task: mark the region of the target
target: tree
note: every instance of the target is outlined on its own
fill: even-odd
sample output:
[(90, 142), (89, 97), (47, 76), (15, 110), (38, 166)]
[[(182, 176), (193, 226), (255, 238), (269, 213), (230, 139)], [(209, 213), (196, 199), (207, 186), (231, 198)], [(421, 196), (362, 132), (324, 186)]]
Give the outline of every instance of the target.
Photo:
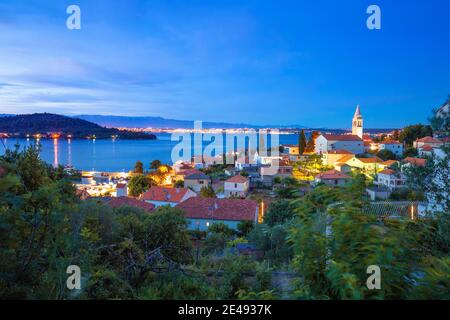
[(306, 145), (305, 152), (306, 153), (310, 154), (315, 152), (315, 141), (320, 134), (316, 131), (313, 131), (310, 136)]
[(244, 220), (245, 221), (240, 221), (237, 226), (237, 228), (239, 236), (245, 237), (252, 231), (255, 225), (256, 224), (252, 221)]
[(392, 138), (394, 141), (398, 141), (400, 136), (399, 130), (394, 130), (392, 137)]
[(200, 189), (200, 194), (202, 197), (211, 198), (216, 198), (216, 196), (215, 192), (211, 186), (205, 186)]
[(128, 186), (129, 194), (132, 196), (136, 197), (148, 190), (150, 186), (150, 182), (148, 178), (146, 176), (142, 175), (136, 175), (138, 176), (133, 176), (129, 181)]
[(403, 157), (405, 158), (408, 157), (414, 157), (418, 155), (417, 149), (412, 147), (408, 147), (410, 148), (405, 149), (403, 153)]
[(305, 134), (303, 129), (302, 129), (300, 134), (299, 135), (299, 141), (298, 145), (299, 149), (299, 155), (301, 155), (305, 152), (306, 144), (306, 139)]
[(160, 160), (153, 160), (150, 164), (150, 169), (154, 169), (155, 170), (159, 168), (162, 164)]
[(432, 110), (433, 112), (432, 116), (429, 119), (430, 124), (434, 130), (440, 134), (449, 136), (450, 132), (450, 116), (449, 111), (445, 111), (445, 108), (449, 109), (450, 103), (450, 95), (448, 95), (448, 97), (446, 101), (439, 110)]
[(414, 141), (421, 138), (428, 136), (433, 136), (433, 131), (430, 125), (415, 124), (417, 125), (411, 125), (404, 128), (403, 129), (399, 136), (399, 140), (400, 142), (404, 142), (407, 146), (411, 147), (412, 146)]
[(377, 155), (378, 157), (385, 161), (388, 160), (395, 160), (396, 158), (396, 156), (392, 151), (385, 149), (381, 150), (377, 153)]
[(286, 200), (276, 200), (270, 204), (264, 218), (264, 223), (272, 227), (278, 224), (282, 224), (294, 217), (294, 207), (290, 201)]
[(214, 233), (218, 233), (226, 235), (228, 237), (232, 236), (234, 234), (234, 230), (228, 227), (225, 223), (221, 222), (215, 222), (208, 228), (208, 232), (209, 234)]
[(250, 174), (246, 171), (241, 171), (240, 175), (244, 177), (248, 177), (249, 175)]
[(184, 186), (184, 181), (182, 180), (177, 180), (176, 182), (175, 180), (174, 187), (177, 188), (183, 188)]
[(143, 174), (143, 164), (142, 162), (138, 160), (135, 164), (134, 171), (134, 173), (141, 174)]

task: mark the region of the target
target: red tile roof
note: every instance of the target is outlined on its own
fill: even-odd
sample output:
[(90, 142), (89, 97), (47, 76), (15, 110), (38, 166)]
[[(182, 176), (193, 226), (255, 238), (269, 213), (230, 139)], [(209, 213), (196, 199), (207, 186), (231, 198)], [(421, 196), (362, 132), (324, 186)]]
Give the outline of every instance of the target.
[(147, 191), (141, 195), (140, 199), (143, 200), (153, 201), (172, 202), (176, 202), (174, 203), (180, 202), (185, 195), (189, 190), (188, 188), (171, 188), (165, 187), (153, 186)]
[(390, 166), (398, 162), (395, 160), (387, 160), (383, 162), (382, 163), (382, 164), (389, 167)]
[(316, 175), (316, 178), (323, 179), (348, 179), (351, 177), (349, 176), (336, 170), (329, 170)]
[(292, 167), (291, 162), (289, 160), (285, 160), (281, 159), (283, 160), (279, 160), (278, 165), (280, 167)]
[(421, 149), (423, 151), (433, 151), (433, 147), (431, 145), (427, 144), (426, 144), (422, 146)]
[(353, 153), (349, 151), (342, 149), (336, 149), (338, 150), (333, 150), (326, 152), (329, 154), (338, 154), (349, 155), (353, 155)]
[(190, 168), (188, 169), (184, 169), (179, 171), (178, 175), (188, 176), (192, 174), (200, 173), (202, 172), (196, 169)]
[(116, 185), (116, 189), (122, 189), (128, 186), (127, 185), (126, 183), (119, 183)]
[(155, 207), (153, 204), (149, 203), (129, 197), (123, 196), (119, 197), (117, 197), (113, 198), (107, 202), (105, 203), (107, 204), (113, 208), (118, 208), (122, 206), (129, 206), (139, 208), (148, 211), (152, 211)]
[(354, 155), (353, 154), (349, 155), (345, 155), (336, 161), (339, 163), (345, 163), (350, 160), (354, 158)]
[(420, 158), (419, 158), (408, 157), (404, 159), (404, 161), (412, 164), (418, 166), (425, 166), (426, 164), (426, 159)]
[(378, 173), (380, 174), (391, 175), (395, 174), (395, 171), (391, 169), (385, 169), (382, 171)]
[(202, 219), (212, 219), (223, 220), (240, 221), (245, 220), (254, 222), (257, 214), (258, 205), (256, 201), (244, 199), (221, 199), (213, 198), (193, 197), (177, 205), (176, 207), (184, 211), (185, 218)]
[(362, 140), (359, 136), (355, 135), (339, 135), (326, 134), (322, 135), (328, 140), (337, 141), (362, 141)]
[(442, 141), (438, 139), (434, 138), (430, 136), (426, 136), (426, 137), (416, 140), (416, 142), (431, 143), (441, 143)]
[(246, 183), (248, 180), (249, 179), (241, 175), (236, 175), (226, 180), (225, 182), (238, 183)]
[(198, 172), (200, 173), (196, 173), (190, 174), (184, 177), (185, 180), (210, 180), (210, 177), (202, 172)]
[(376, 157), (366, 158), (356, 158), (359, 160), (364, 163), (381, 163), (384, 161), (378, 157), (374, 156)]

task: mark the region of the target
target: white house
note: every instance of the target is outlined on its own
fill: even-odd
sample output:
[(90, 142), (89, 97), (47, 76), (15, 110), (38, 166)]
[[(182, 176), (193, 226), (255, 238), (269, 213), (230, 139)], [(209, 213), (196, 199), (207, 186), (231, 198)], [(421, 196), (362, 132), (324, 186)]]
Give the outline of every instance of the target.
[(215, 223), (224, 223), (230, 228), (236, 230), (241, 221), (246, 221), (253, 222), (255, 225), (258, 221), (259, 209), (258, 203), (256, 201), (245, 199), (221, 199), (213, 198), (195, 197), (181, 203), (176, 207), (183, 211), (185, 219), (188, 221), (188, 228), (191, 230), (198, 230), (205, 231)]
[(365, 151), (364, 147), (364, 143), (362, 139), (355, 135), (342, 135), (322, 134), (316, 139), (315, 144), (315, 154), (323, 154), (335, 150), (345, 150), (350, 152), (354, 154), (361, 154)]
[(117, 197), (128, 196), (128, 188), (127, 183), (122, 182), (118, 182), (116, 186), (116, 195)]
[(406, 179), (404, 175), (391, 169), (384, 169), (384, 170), (378, 173), (377, 176), (377, 185), (379, 186), (383, 186), (391, 190), (404, 187), (404, 186)]
[(326, 171), (319, 174), (315, 176), (315, 183), (323, 183), (330, 186), (344, 186), (348, 183), (351, 178), (349, 175), (343, 173), (336, 170), (329, 170), (331, 171)]
[(423, 138), (415, 140), (414, 143), (414, 147), (418, 149), (423, 147), (425, 145), (429, 145), (434, 148), (439, 147), (441, 147), (443, 144), (444, 143), (440, 140), (436, 138), (429, 136)]
[(379, 143), (379, 150), (388, 150), (392, 152), (397, 156), (402, 156), (403, 154), (403, 144), (399, 142), (394, 141), (391, 141), (387, 142), (383, 142)]
[(245, 197), (247, 194), (249, 190), (249, 183), (250, 185), (249, 179), (240, 175), (236, 175), (225, 181), (224, 186), (224, 192), (226, 197), (230, 197), (234, 196), (239, 197)]

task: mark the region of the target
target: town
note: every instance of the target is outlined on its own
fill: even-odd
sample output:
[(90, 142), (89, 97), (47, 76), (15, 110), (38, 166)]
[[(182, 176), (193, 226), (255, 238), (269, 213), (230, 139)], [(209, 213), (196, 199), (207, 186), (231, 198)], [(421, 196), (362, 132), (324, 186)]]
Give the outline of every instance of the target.
[[(106, 203), (113, 207), (124, 205), (142, 208), (150, 212), (156, 208), (165, 205), (182, 209), (191, 229), (205, 231), (213, 224), (220, 222), (234, 230), (238, 229), (239, 223), (258, 223), (264, 220), (265, 209), (274, 201), (283, 197), (287, 190), (295, 195), (304, 195), (319, 185), (326, 185), (339, 188), (348, 185), (354, 174), (363, 174), (367, 180), (366, 195), (370, 198), (374, 213), (379, 212), (376, 205), (396, 207), (387, 214), (392, 217), (406, 215), (413, 219), (429, 210), (432, 205), (426, 201), (426, 195), (418, 195), (412, 197), (407, 185), (405, 171), (414, 166), (424, 167), (428, 158), (433, 155), (444, 157), (443, 147), (450, 142), (450, 137), (435, 137), (428, 135), (411, 141), (406, 135), (400, 143), (401, 130), (396, 130), (386, 134), (372, 135), (364, 133), (363, 116), (358, 105), (353, 116), (351, 134), (324, 134), (314, 131), (307, 142), (303, 131), (299, 136), (299, 144), (281, 145), (275, 155), (259, 155), (257, 151), (241, 150), (241, 155), (234, 158), (234, 165), (224, 164), (223, 156), (193, 156), (190, 162), (180, 160), (172, 165), (163, 164), (155, 158), (146, 171), (142, 162), (137, 161), (134, 170), (127, 172), (81, 172), (80, 180), (76, 183), (77, 193), (82, 200), (95, 199)], [(441, 107), (441, 112), (448, 109), (448, 103)]]

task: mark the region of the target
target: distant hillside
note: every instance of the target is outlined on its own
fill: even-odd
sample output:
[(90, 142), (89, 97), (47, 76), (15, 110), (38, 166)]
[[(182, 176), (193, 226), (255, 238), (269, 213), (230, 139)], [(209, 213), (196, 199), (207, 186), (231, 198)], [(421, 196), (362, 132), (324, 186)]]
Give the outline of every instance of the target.
[(0, 132), (11, 134), (20, 137), (24, 137), (28, 135), (40, 134), (45, 136), (54, 133), (58, 133), (64, 136), (70, 135), (74, 138), (79, 138), (94, 137), (98, 139), (102, 139), (111, 138), (111, 136), (116, 136), (120, 139), (156, 139), (156, 136), (150, 134), (127, 131), (123, 131), (113, 128), (106, 128), (94, 123), (84, 120), (55, 114), (43, 113), (38, 113), (34, 114), (9, 116), (0, 117)]
[[(137, 128), (175, 128), (192, 129), (194, 125), (194, 121), (190, 120), (183, 120), (167, 119), (160, 117), (150, 117), (146, 116), (138, 117), (116, 116), (100, 115), (77, 115), (76, 118), (82, 119), (96, 123), (103, 126), (112, 127)], [(286, 126), (269, 125), (261, 126), (241, 123), (237, 124), (218, 122), (203, 122), (202, 127), (207, 129), (214, 128), (221, 128), (225, 129), (234, 128), (264, 128), (268, 127), (277, 128), (299, 128), (303, 127), (298, 125)]]

